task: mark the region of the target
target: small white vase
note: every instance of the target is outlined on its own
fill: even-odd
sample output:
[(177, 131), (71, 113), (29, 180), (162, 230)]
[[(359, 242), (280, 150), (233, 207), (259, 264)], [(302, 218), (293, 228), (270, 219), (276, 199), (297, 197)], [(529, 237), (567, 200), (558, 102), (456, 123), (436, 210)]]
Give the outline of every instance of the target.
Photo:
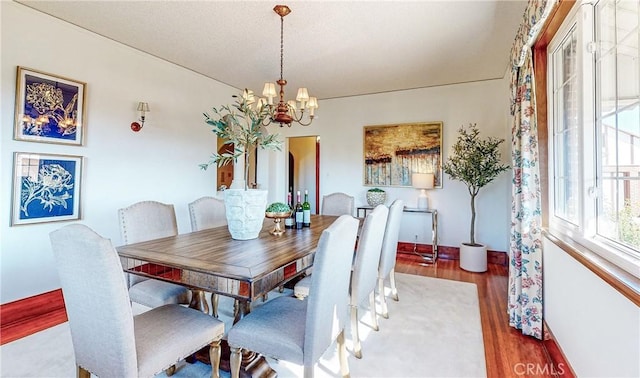
[(225, 209), (229, 232), (234, 240), (248, 240), (257, 238), (262, 228), (266, 210), (268, 190), (259, 189), (228, 189), (224, 191)]
[(487, 247), (484, 245), (470, 245), (463, 242), (460, 247), (460, 267), (466, 271), (475, 272), (483, 272), (487, 271)]

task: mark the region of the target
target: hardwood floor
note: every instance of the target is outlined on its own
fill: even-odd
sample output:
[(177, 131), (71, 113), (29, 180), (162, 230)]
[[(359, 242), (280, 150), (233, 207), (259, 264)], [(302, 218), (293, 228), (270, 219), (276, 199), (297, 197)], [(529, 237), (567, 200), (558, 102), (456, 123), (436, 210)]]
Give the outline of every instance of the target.
[[(474, 273), (465, 271), (459, 268), (459, 260), (449, 260), (439, 259), (435, 265), (423, 266), (421, 258), (413, 254), (399, 253), (397, 259), (396, 272), (475, 283), (478, 290), (488, 377), (532, 377), (571, 376), (560, 374), (562, 370), (552, 365), (544, 349), (542, 342), (532, 337), (524, 336), (517, 330), (508, 325), (507, 302), (508, 270), (506, 266), (494, 264), (488, 264), (488, 271), (484, 273)], [(464, 357), (460, 356), (462, 364)]]

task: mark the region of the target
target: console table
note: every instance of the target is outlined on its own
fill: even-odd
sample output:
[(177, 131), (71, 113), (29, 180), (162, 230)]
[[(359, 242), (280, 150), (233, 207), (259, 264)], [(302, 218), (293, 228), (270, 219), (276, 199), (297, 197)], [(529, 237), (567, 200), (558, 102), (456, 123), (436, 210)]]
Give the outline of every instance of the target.
[[(429, 209), (411, 208), (405, 206), (402, 212), (411, 213), (416, 213), (431, 214), (432, 232), (432, 254), (422, 254), (416, 252), (416, 243), (414, 243), (414, 253), (418, 254), (424, 259), (426, 263), (436, 263), (438, 256), (438, 233), (437, 214), (438, 214), (436, 209)], [(362, 217), (366, 217), (368, 212), (373, 210), (375, 207), (367, 205), (363, 205), (356, 208), (357, 213), (357, 217)]]

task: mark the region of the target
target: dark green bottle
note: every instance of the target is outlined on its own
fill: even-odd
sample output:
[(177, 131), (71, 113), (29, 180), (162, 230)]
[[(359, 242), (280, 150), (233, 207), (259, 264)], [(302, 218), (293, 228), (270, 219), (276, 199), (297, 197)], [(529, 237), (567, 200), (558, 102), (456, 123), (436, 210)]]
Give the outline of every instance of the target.
[(302, 204), (303, 214), (303, 226), (306, 227), (310, 227), (311, 222), (310, 217), (310, 213), (311, 209), (310, 204), (308, 201), (308, 190), (305, 190), (304, 203)]

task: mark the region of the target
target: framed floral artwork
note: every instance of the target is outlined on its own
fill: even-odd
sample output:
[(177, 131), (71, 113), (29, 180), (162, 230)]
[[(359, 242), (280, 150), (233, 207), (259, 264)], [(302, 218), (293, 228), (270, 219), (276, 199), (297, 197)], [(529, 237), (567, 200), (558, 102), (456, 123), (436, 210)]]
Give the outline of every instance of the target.
[(434, 173), (434, 187), (442, 189), (442, 122), (432, 122), (410, 123), (368, 126), (364, 126), (364, 167), (364, 186), (400, 186), (407, 187), (412, 185), (411, 181), (412, 173)]
[(14, 172), (11, 225), (19, 225), (80, 219), (80, 200), (83, 157), (78, 156), (17, 152), (14, 155)]
[(24, 141), (78, 145), (83, 145), (86, 83), (22, 67), (18, 67), (17, 74), (15, 121), (14, 139)]

